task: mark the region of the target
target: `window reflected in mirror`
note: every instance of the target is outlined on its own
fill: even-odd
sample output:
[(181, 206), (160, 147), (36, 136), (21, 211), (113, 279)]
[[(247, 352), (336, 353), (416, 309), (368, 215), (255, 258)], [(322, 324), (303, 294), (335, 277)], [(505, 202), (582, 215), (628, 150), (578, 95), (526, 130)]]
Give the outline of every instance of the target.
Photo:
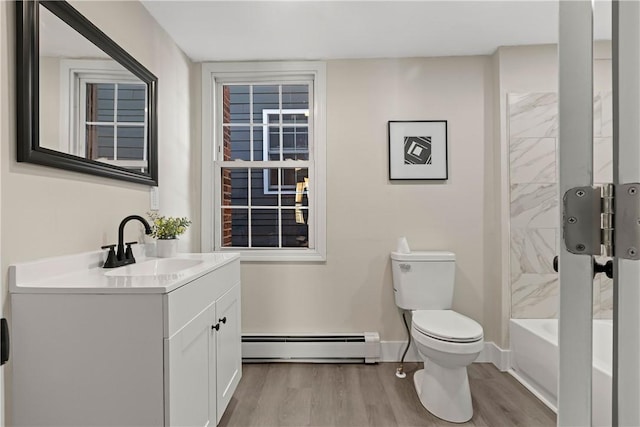
[(47, 9), (40, 4), (39, 42), (40, 46), (40, 114), (41, 146), (65, 153), (143, 173), (148, 171), (147, 147), (148, 133), (147, 109), (148, 101), (147, 85)]
[(78, 118), (80, 132), (76, 141), (77, 150), (74, 154), (82, 156), (86, 158), (145, 172), (147, 168), (146, 161), (146, 146), (147, 124), (145, 119), (146, 91), (146, 85), (142, 84), (119, 82), (93, 82), (80, 80), (80, 98), (85, 113)]

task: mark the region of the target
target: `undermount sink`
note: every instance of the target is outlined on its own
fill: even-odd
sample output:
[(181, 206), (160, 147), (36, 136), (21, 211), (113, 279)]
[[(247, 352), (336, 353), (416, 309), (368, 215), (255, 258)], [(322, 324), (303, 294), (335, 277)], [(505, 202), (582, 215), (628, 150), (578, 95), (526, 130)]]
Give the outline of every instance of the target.
[(194, 259), (164, 258), (162, 259), (158, 259), (150, 260), (114, 269), (105, 273), (106, 276), (114, 276), (118, 277), (122, 276), (126, 276), (130, 277), (135, 276), (157, 276), (178, 273), (182, 271), (196, 266), (202, 263), (202, 260)]

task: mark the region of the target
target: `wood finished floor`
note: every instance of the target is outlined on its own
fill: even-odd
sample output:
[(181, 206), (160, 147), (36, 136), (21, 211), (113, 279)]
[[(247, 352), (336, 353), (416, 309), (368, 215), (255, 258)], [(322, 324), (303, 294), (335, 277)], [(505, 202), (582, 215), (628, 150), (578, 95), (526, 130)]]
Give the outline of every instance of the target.
[(398, 379), (395, 375), (396, 363), (382, 363), (375, 365), (353, 364), (319, 364), (274, 363), (270, 364), (243, 364), (243, 376), (237, 390), (220, 422), (219, 427), (281, 426), (292, 427), (312, 426), (317, 427), (361, 427), (370, 426), (393, 427), (456, 426), (510, 427), (521, 426), (539, 427), (556, 425), (556, 415), (539, 401), (509, 374), (500, 372), (490, 363), (474, 363), (468, 369), (474, 409), (474, 417), (466, 424), (452, 424), (439, 419), (422, 407), (413, 386), (413, 373), (421, 367), (416, 363), (405, 363), (406, 379)]

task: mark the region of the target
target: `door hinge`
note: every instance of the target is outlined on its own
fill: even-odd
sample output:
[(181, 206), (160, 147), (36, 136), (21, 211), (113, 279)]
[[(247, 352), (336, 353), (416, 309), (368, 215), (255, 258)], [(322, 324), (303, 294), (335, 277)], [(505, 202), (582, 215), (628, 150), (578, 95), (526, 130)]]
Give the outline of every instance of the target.
[(563, 195), (563, 237), (567, 251), (576, 254), (615, 256), (626, 259), (640, 259), (640, 184), (636, 183), (629, 184), (607, 184), (601, 187), (594, 186), (576, 187), (569, 190)]
[(614, 255), (620, 258), (634, 260), (640, 259), (640, 183), (630, 183), (628, 184), (620, 184), (616, 186), (614, 223), (615, 241)]
[(601, 231), (602, 255), (612, 257), (614, 248), (614, 185), (609, 183), (601, 187)]

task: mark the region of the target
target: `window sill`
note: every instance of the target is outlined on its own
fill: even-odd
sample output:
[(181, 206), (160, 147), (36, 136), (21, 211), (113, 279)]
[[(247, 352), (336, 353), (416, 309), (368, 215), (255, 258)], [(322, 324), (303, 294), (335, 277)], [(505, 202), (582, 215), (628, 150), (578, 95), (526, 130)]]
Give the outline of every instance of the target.
[(219, 252), (236, 252), (241, 254), (241, 261), (246, 262), (326, 262), (326, 255), (316, 250), (310, 249), (288, 250), (271, 250), (267, 249), (261, 250), (254, 250), (238, 248), (227, 248), (219, 250)]

